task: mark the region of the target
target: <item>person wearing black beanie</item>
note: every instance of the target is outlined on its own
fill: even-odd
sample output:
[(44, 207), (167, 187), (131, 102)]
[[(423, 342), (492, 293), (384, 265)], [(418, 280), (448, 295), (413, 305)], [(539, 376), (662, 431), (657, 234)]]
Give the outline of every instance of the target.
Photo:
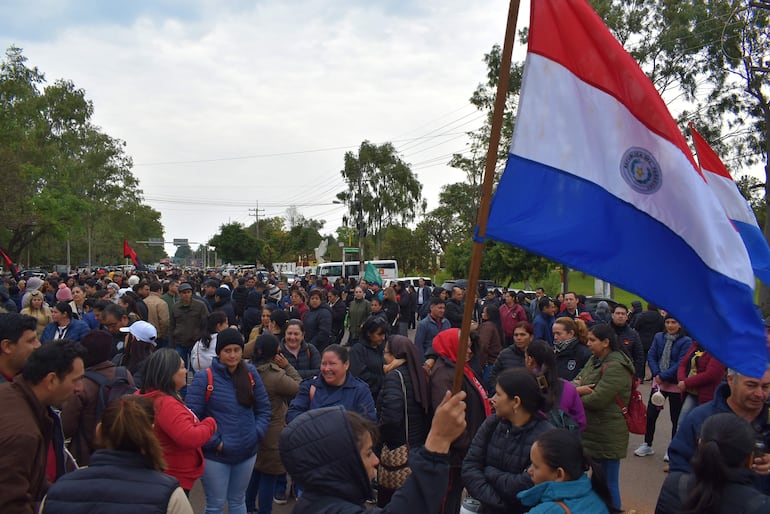
[(232, 328), (228, 328), (219, 333), (217, 337), (217, 343), (215, 349), (217, 356), (220, 356), (222, 349), (229, 345), (239, 345), (243, 351), (244, 341), (242, 336), (238, 330)]

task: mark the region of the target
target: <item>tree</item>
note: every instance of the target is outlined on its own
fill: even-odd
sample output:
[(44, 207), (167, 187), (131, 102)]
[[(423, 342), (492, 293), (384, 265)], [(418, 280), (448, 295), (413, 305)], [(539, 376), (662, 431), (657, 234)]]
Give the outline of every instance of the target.
[(346, 152), (344, 159), (345, 165), (341, 173), (348, 189), (337, 194), (337, 198), (348, 206), (351, 220), (357, 220), (360, 210), (365, 227), (371, 227), (376, 237), (376, 255), (380, 254), (383, 229), (391, 224), (405, 225), (415, 220), (418, 214), (424, 213), (427, 203), (422, 197), (422, 185), (407, 164), (399, 156), (391, 143), (378, 145), (363, 141), (357, 155), (352, 152)]
[[(73, 244), (73, 256), (78, 263), (95, 256), (110, 264), (122, 260), (122, 239), (134, 240), (163, 236), (159, 213), (144, 204), (138, 181), (131, 172), (132, 160), (125, 153), (125, 143), (105, 134), (90, 122), (94, 107), (82, 89), (78, 89), (71, 81), (59, 80), (47, 86), (44, 75), (36, 68), (29, 68), (20, 48), (10, 46), (0, 64), (0, 179), (4, 193), (0, 203), (4, 218), (0, 233), (0, 242), (15, 259), (25, 250), (35, 249), (36, 259), (42, 263), (63, 262), (67, 240)], [(161, 249), (136, 248), (142, 259), (155, 260), (163, 254)]]
[(210, 239), (208, 244), (215, 247), (218, 254), (223, 261), (231, 263), (256, 263), (261, 252), (263, 243), (259, 241), (251, 234), (246, 230), (242, 224), (235, 222), (220, 226), (220, 232)]

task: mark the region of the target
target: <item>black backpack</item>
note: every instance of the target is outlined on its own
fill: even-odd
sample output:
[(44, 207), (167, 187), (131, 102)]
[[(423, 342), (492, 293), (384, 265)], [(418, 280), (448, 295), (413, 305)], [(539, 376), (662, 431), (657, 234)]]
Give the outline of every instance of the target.
[(96, 400), (96, 410), (95, 412), (97, 421), (101, 419), (104, 410), (110, 402), (125, 395), (132, 395), (139, 389), (129, 381), (129, 372), (124, 366), (117, 366), (115, 372), (115, 378), (111, 380), (96, 371), (88, 370), (85, 373), (85, 377), (96, 383), (99, 387)]

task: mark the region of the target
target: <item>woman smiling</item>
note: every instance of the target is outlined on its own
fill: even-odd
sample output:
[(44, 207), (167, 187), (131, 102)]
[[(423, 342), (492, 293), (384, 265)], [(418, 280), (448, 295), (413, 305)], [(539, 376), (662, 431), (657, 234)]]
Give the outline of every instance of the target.
[(320, 375), (303, 382), (296, 397), (291, 403), (287, 416), (287, 422), (291, 422), (296, 417), (303, 412), (323, 407), (341, 405), (347, 410), (355, 412), (374, 422), (376, 418), (375, 404), (369, 388), (367, 384), (349, 373), (349, 364), (348, 350), (340, 345), (334, 344), (327, 347), (322, 355)]

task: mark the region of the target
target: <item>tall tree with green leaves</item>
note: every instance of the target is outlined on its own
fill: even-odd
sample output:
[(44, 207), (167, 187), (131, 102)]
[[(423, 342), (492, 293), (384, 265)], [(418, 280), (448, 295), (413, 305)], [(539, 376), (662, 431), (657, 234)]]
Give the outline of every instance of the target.
[[(42, 71), (29, 66), (20, 48), (11, 45), (0, 62), (0, 186), (4, 187), (0, 204), (3, 214), (3, 223), (0, 227), (0, 244), (15, 258), (34, 249), (35, 263), (64, 262), (66, 241), (70, 241), (74, 260), (79, 263), (93, 256), (92, 264), (118, 263), (122, 260), (122, 239), (141, 240), (164, 235), (159, 213), (144, 204), (138, 181), (131, 172), (132, 161), (125, 153), (125, 143), (105, 134), (91, 122), (94, 107), (82, 89), (78, 89), (71, 81), (59, 80), (48, 85)], [(162, 249), (140, 249), (136, 250), (144, 260), (157, 260), (162, 254)]]
[(344, 169), (340, 171), (348, 189), (337, 194), (337, 199), (348, 205), (350, 219), (354, 221), (358, 218), (359, 204), (365, 226), (373, 232), (376, 238), (375, 256), (380, 254), (383, 229), (391, 225), (405, 225), (415, 220), (416, 216), (425, 212), (427, 203), (422, 196), (422, 185), (407, 163), (403, 161), (391, 143), (379, 145), (363, 141), (357, 153), (347, 152), (344, 158)]

